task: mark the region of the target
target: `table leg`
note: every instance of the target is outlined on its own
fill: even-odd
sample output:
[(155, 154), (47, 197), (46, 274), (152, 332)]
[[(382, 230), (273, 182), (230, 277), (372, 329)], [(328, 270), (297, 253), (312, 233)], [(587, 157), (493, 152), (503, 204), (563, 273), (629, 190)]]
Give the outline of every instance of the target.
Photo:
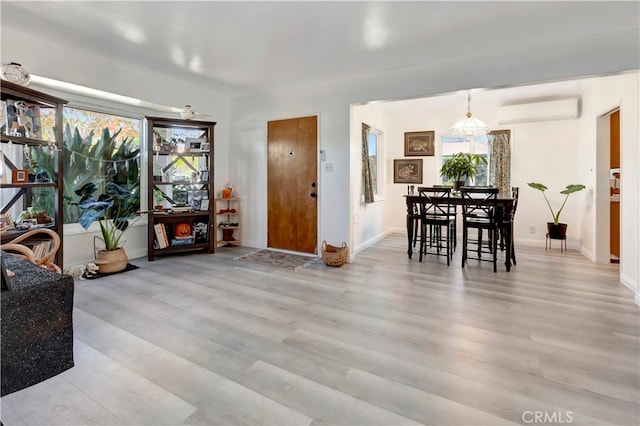
[(506, 259), (505, 264), (507, 272), (509, 272), (511, 268), (512, 262), (511, 264), (513, 249), (513, 220), (511, 219), (508, 224), (505, 228), (506, 233), (505, 238), (505, 247), (506, 251), (505, 255)]
[(414, 227), (414, 222), (412, 206), (411, 204), (407, 204), (407, 216), (406, 221), (408, 240), (408, 249), (407, 253), (410, 260), (413, 253), (412, 247), (413, 247), (412, 243), (413, 239)]

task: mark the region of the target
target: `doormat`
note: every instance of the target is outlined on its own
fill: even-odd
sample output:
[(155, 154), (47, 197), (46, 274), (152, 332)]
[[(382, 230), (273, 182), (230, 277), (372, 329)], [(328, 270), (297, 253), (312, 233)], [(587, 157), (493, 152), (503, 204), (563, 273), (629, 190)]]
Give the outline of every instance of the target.
[(117, 272), (105, 273), (97, 273), (93, 275), (90, 275), (84, 277), (89, 280), (94, 279), (96, 279), (108, 276), (114, 275), (125, 272), (137, 269), (139, 268), (138, 266), (128, 263), (127, 264), (126, 268), (122, 270)]
[(258, 251), (241, 256), (234, 259), (237, 260), (264, 265), (278, 267), (295, 271), (301, 269), (318, 260), (317, 257), (306, 256), (287, 253), (266, 249)]

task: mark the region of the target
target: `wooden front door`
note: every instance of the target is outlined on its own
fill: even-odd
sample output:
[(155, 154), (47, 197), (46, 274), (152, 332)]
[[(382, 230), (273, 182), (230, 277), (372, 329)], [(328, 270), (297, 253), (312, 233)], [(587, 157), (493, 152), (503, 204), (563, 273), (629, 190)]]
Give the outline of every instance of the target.
[(268, 247), (308, 253), (317, 253), (317, 116), (271, 121), (268, 125)]

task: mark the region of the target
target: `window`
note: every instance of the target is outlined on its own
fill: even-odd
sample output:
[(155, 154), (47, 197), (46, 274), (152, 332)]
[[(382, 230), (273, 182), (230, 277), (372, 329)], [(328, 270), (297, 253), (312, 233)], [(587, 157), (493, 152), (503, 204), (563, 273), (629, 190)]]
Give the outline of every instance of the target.
[(374, 194), (378, 194), (378, 186), (377, 163), (377, 155), (378, 135), (370, 131), (367, 136), (368, 144), (369, 163), (370, 163), (372, 178), (372, 185)]
[[(472, 183), (477, 186), (484, 186), (488, 185), (488, 174), (490, 158), (489, 155), (489, 144), (487, 134), (483, 135), (477, 135), (472, 138), (468, 138), (452, 136), (441, 136), (441, 164), (448, 158), (454, 154), (460, 152), (468, 152), (487, 158), (487, 164), (481, 163), (478, 168), (476, 175)], [(449, 181), (443, 181), (443, 184), (453, 184)]]
[[(384, 173), (383, 175), (383, 154), (382, 150), (383, 146), (383, 133), (379, 130), (371, 128), (367, 134), (368, 150), (372, 179), (372, 184), (374, 196), (374, 200), (377, 201), (382, 199), (383, 191)], [(364, 194), (364, 187), (363, 189), (363, 196)]]
[(138, 211), (140, 207), (140, 137), (141, 119), (126, 117), (68, 107), (64, 107), (64, 196), (65, 200), (64, 223), (76, 223), (81, 212), (77, 204), (80, 197), (74, 192), (87, 183), (95, 183), (98, 187), (94, 194), (95, 197), (104, 192), (104, 184), (115, 183), (134, 194), (128, 202), (131, 210)]

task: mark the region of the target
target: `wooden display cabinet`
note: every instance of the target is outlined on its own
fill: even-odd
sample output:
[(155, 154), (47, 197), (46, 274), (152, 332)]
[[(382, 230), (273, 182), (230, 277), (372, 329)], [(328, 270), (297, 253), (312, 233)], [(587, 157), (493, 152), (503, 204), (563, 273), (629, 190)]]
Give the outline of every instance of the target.
[[(68, 101), (39, 91), (2, 80), (0, 86), (2, 105), (2, 119), (0, 126), (2, 161), (0, 175), (2, 226), (0, 233), (0, 243), (8, 243), (29, 230), (7, 229), (9, 215), (14, 222), (19, 213), (31, 206), (39, 207), (55, 220), (52, 224), (42, 225), (60, 235), (60, 245), (53, 263), (63, 268), (63, 184), (63, 107)], [(45, 164), (39, 164), (39, 171), (45, 170), (47, 174), (29, 175), (23, 166), (26, 150), (33, 159), (46, 159)], [(26, 241), (21, 244), (29, 245), (30, 241)], [(45, 121), (51, 125), (45, 125)]]
[[(149, 209), (148, 234), (148, 260), (153, 261), (156, 256), (192, 250), (198, 250), (215, 253), (215, 215), (213, 207), (201, 201), (211, 199), (214, 171), (214, 130), (215, 122), (154, 117), (146, 117), (148, 129), (148, 203)], [(161, 203), (162, 210), (156, 208)]]
[(240, 198), (216, 198), (214, 201), (214, 210), (216, 218), (216, 226), (214, 235), (216, 247), (223, 245), (241, 245), (241, 228), (240, 224), (241, 202)]

